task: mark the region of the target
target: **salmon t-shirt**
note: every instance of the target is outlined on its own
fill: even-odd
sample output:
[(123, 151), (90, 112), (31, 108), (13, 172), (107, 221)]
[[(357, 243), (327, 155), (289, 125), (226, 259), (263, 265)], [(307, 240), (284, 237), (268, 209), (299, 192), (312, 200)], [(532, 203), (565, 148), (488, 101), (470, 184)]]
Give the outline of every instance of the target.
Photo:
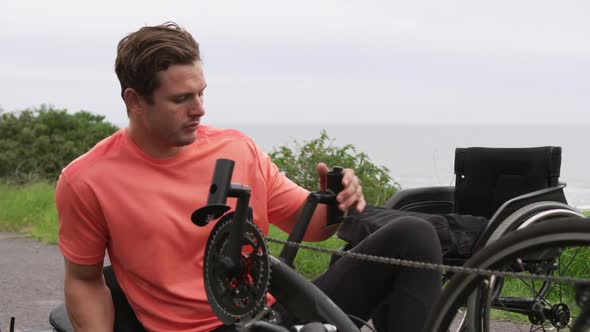
[[(253, 209), (254, 223), (267, 235), (269, 223), (279, 224), (304, 204), (308, 192), (285, 177), (264, 153), (246, 135), (234, 130), (225, 130), (202, 125), (198, 128), (196, 140), (176, 156), (168, 159), (154, 159), (142, 152), (128, 136), (124, 128), (104, 140), (63, 169), (57, 184), (56, 199), (59, 222), (59, 246), (66, 259), (83, 266), (102, 263), (106, 249), (119, 282), (138, 318), (149, 331), (209, 331), (221, 325), (207, 301), (203, 279), (203, 263), (206, 241), (216, 220), (204, 227), (194, 225), (190, 218), (193, 211), (206, 203), (216, 160), (220, 158), (235, 160), (235, 165), (231, 182), (251, 187), (250, 205)], [(236, 198), (228, 198), (227, 204), (235, 209)]]

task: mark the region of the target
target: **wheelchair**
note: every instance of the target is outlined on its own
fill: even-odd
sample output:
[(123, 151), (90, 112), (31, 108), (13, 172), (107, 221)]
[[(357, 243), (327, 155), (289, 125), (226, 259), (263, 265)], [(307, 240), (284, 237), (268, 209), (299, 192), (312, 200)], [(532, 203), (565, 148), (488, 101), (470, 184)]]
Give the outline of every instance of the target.
[[(585, 218), (578, 210), (568, 204), (563, 190), (566, 185), (559, 182), (561, 159), (561, 147), (546, 146), (527, 148), (493, 148), (473, 147), (456, 149), (454, 169), (456, 178), (455, 186), (418, 188), (399, 191), (385, 203), (384, 208), (423, 214), (453, 214), (483, 217), (488, 220), (483, 229), (475, 239), (468, 255), (451, 253), (443, 255), (443, 263), (448, 265), (463, 266), (469, 261), (470, 257), (512, 232), (552, 219), (568, 217)], [(492, 309), (524, 315), (532, 326), (544, 327), (549, 323), (559, 329), (564, 322), (557, 317), (565, 312), (554, 305), (553, 310), (546, 310), (549, 302), (545, 298), (555, 291), (550, 282), (536, 283), (522, 280), (522, 292), (530, 294), (516, 296), (506, 295), (502, 290), (505, 283), (502, 278), (496, 278), (487, 296), (471, 292), (463, 305), (467, 308), (461, 311), (463, 316), (452, 328), (439, 330), (474, 331), (489, 331), (489, 314)], [(549, 251), (539, 257), (519, 257), (523, 263), (518, 267), (535, 274), (552, 275), (561, 273), (560, 251)], [(344, 223), (336, 235), (347, 243), (341, 250), (349, 250), (382, 225), (366, 222)], [(444, 280), (453, 280), (452, 273), (443, 275)], [(510, 287), (514, 289), (516, 281), (511, 281)], [(477, 267), (480, 261), (469, 263)], [(498, 250), (497, 246), (485, 252)], [(439, 331), (438, 327), (427, 331)], [(332, 261), (336, 260), (338, 256), (333, 256)]]

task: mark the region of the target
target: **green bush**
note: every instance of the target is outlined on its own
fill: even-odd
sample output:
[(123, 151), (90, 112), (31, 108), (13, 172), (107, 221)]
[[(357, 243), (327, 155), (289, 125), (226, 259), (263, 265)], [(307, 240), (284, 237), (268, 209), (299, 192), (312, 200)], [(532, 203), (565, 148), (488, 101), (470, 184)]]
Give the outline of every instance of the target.
[(380, 206), (400, 188), (399, 184), (393, 180), (387, 167), (374, 165), (370, 160), (367, 154), (357, 152), (355, 147), (349, 144), (342, 147), (333, 146), (335, 139), (329, 137), (324, 129), (318, 138), (300, 143), (295, 141), (295, 148), (291, 149), (288, 145), (276, 148), (269, 154), (271, 158), (281, 171), (285, 171), (287, 176), (296, 183), (311, 191), (318, 190), (317, 162), (323, 162), (330, 166), (340, 166), (353, 169), (361, 182), (366, 201), (370, 204)]
[(99, 141), (116, 131), (117, 127), (110, 123), (104, 121), (104, 116), (97, 115), (82, 111), (73, 114), (67, 113), (66, 109), (57, 109), (43, 105), (38, 108), (28, 109), (18, 112), (0, 112), (0, 178), (14, 182), (23, 183), (39, 179), (54, 181), (58, 176), (61, 169), (74, 159), (88, 150)]

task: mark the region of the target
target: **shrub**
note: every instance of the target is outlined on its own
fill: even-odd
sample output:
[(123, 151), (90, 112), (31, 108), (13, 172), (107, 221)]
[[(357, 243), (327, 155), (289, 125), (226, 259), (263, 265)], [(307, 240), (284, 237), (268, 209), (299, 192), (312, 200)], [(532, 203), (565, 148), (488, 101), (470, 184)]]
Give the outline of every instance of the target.
[(287, 176), (296, 183), (311, 191), (318, 190), (317, 162), (323, 162), (330, 166), (340, 166), (353, 169), (361, 182), (366, 201), (370, 204), (380, 206), (400, 188), (399, 184), (390, 176), (388, 167), (374, 165), (366, 153), (358, 152), (354, 146), (350, 144), (340, 147), (334, 146), (335, 139), (329, 137), (325, 130), (322, 130), (319, 138), (301, 143), (295, 141), (295, 149), (288, 146), (282, 146), (274, 149), (269, 155), (280, 170), (286, 172)]
[(104, 121), (104, 116), (93, 114), (83, 111), (71, 114), (64, 109), (57, 109), (43, 105), (38, 108), (25, 110), (18, 112), (0, 112), (0, 178), (11, 181), (21, 183), (39, 179), (56, 180), (62, 168), (74, 159), (88, 150), (97, 142), (115, 132), (118, 128), (112, 124)]

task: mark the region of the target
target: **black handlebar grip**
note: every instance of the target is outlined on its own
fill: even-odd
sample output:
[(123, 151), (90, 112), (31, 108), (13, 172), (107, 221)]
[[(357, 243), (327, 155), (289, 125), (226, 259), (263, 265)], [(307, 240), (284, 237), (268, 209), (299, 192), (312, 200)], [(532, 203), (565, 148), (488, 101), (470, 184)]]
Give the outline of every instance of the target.
[(217, 159), (212, 180), (209, 192), (208, 200), (207, 205), (224, 205), (226, 202), (229, 190), (231, 189), (231, 179), (235, 162), (231, 160), (225, 159)]
[[(333, 194), (334, 194), (334, 199), (340, 192), (343, 188), (342, 184), (343, 172), (343, 168), (337, 166), (333, 167), (332, 171), (327, 173), (327, 190)], [(341, 218), (344, 214), (344, 212), (338, 209), (338, 202), (335, 200), (333, 204), (328, 204), (327, 217), (327, 225), (339, 223)]]
[(327, 173), (327, 189), (329, 190), (336, 195), (343, 189), (342, 184), (343, 172), (343, 168), (338, 166), (335, 166), (331, 171)]

